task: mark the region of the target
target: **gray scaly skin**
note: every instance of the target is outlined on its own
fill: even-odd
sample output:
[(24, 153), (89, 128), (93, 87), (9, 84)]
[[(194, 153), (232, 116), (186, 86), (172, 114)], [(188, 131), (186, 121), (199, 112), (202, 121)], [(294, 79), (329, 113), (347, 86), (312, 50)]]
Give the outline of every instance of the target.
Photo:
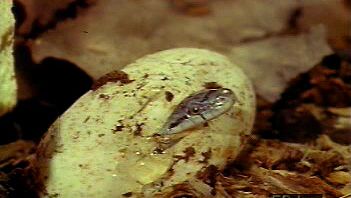
[(159, 134), (162, 135), (170, 135), (182, 132), (200, 125), (221, 115), (229, 110), (236, 101), (235, 95), (232, 90), (224, 88), (217, 89), (205, 89), (193, 94), (186, 98), (176, 107), (174, 111), (169, 117), (166, 123), (162, 129)]

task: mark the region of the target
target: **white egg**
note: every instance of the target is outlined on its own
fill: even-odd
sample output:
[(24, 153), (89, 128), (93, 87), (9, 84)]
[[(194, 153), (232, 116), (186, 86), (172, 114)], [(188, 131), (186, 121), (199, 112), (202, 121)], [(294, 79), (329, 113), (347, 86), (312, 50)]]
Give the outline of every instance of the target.
[[(110, 74), (110, 81), (95, 89), (88, 92), (79, 99), (52, 125), (40, 144), (37, 154), (35, 166), (42, 187), (39, 193), (42, 197), (98, 197), (102, 198), (119, 197), (155, 197), (171, 191), (174, 186), (186, 183), (203, 194), (210, 193), (211, 187), (207, 185), (196, 176), (211, 166), (221, 170), (237, 156), (242, 146), (241, 137), (251, 133), (255, 112), (255, 97), (250, 81), (238, 66), (234, 65), (225, 57), (217, 53), (206, 50), (187, 48), (178, 48), (159, 52), (142, 58), (127, 66), (122, 70), (126, 75), (122, 78), (115, 78)], [(171, 114), (184, 99), (197, 92), (214, 86), (222, 87), (232, 90), (235, 94), (235, 102), (227, 111), (213, 119), (209, 120), (206, 125), (200, 125), (184, 131), (177, 132), (174, 136), (182, 136), (174, 141), (173, 135), (164, 137), (156, 134), (160, 132)]]

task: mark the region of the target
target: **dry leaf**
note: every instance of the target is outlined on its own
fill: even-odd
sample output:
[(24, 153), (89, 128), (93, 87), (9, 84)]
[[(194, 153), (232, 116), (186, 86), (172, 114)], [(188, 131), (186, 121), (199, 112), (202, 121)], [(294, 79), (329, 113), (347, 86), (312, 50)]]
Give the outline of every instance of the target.
[(175, 9), (181, 13), (186, 14), (190, 16), (201, 16), (208, 15), (210, 12), (209, 4), (209, 0), (170, 0), (170, 1)]
[(17, 30), (20, 35), (29, 33), (32, 29), (33, 24), (36, 22), (40, 25), (42, 26), (46, 25), (52, 20), (54, 16), (56, 11), (62, 9), (66, 8), (69, 4), (73, 2), (75, 0), (52, 0), (48, 1), (38, 0), (17, 0), (23, 7), (26, 15), (25, 19), (21, 25)]
[[(325, 139), (326, 136), (322, 136), (313, 144), (309, 145), (283, 142), (276, 140), (260, 140), (247, 148), (236, 160), (234, 167), (239, 167), (240, 172), (234, 168), (230, 168), (230, 177), (226, 178), (224, 184), (224, 189), (230, 194), (237, 193), (242, 190), (258, 195), (274, 193), (325, 193), (327, 197), (341, 196), (341, 194), (346, 194), (341, 189), (351, 184), (349, 179), (350, 177), (348, 162), (351, 150), (344, 146), (342, 148), (337, 144), (329, 142), (329, 150), (320, 144), (326, 144)], [(326, 179), (335, 181), (331, 184), (324, 181)]]
[(313, 193), (318, 194), (322, 193), (326, 197), (335, 197), (343, 195), (335, 188), (334, 188), (319, 178), (313, 176), (311, 177), (283, 170), (266, 170), (262, 168), (256, 168), (258, 169), (253, 169), (253, 173), (260, 177), (262, 181), (264, 181), (266, 186), (274, 193), (298, 193), (311, 194)]
[(290, 35), (270, 38), (260, 41), (252, 42), (238, 46), (233, 47), (229, 55), (232, 61), (242, 67), (248, 76), (252, 79), (258, 94), (268, 101), (273, 102), (277, 100), (289, 81), (300, 73), (305, 72), (311, 68), (320, 61), (323, 56), (332, 53), (326, 42), (325, 35), (325, 31), (322, 26), (318, 26), (311, 29), (309, 33), (293, 36), (295, 35)]
[(290, 16), (298, 6), (296, 2), (274, 0), (264, 1), (254, 0), (250, 1), (240, 0), (235, 1), (219, 0), (211, 4), (211, 14), (204, 17), (190, 17), (174, 12), (168, 1), (160, 0), (136, 1), (124, 1), (107, 0), (98, 2), (95, 6), (80, 12), (75, 20), (71, 20), (61, 23), (53, 30), (46, 33), (31, 44), (34, 59), (37, 63), (47, 57), (54, 57), (68, 60), (76, 64), (96, 79), (104, 74), (121, 67), (141, 56), (156, 51), (176, 47), (199, 47), (224, 52), (232, 45), (244, 40), (250, 40), (279, 32), (285, 29)]
[(345, 1), (341, 0), (303, 0), (302, 3), (302, 13), (301, 17), (297, 20), (297, 25), (299, 29), (305, 30), (312, 26), (322, 23), (327, 27), (327, 31), (329, 43), (335, 48), (340, 49), (344, 49), (350, 47), (351, 43), (347, 40), (351, 38), (351, 13), (350, 9), (345, 6)]
[(330, 173), (328, 177), (327, 178), (328, 181), (333, 183), (340, 184), (346, 184), (351, 183), (351, 174), (347, 172), (343, 171), (337, 171)]
[(18, 163), (26, 159), (29, 155), (34, 153), (35, 148), (35, 144), (32, 142), (28, 141), (18, 140), (18, 141), (3, 145), (0, 146), (0, 168), (1, 168)]
[(237, 195), (233, 197), (268, 197), (271, 194), (323, 194), (323, 197), (332, 198), (342, 196), (342, 193), (338, 191), (339, 190), (317, 177), (313, 176), (308, 176), (284, 170), (271, 170), (259, 167), (252, 167), (251, 169), (245, 172), (235, 173), (230, 177), (217, 177), (217, 186), (219, 193), (222, 194), (229, 195), (223, 197), (232, 197), (231, 195)]

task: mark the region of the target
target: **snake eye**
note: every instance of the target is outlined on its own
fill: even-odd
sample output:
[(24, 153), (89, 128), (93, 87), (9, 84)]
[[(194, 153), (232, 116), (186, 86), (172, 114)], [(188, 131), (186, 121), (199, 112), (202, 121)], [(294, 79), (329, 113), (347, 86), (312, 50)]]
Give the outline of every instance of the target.
[(191, 107), (189, 110), (189, 113), (192, 114), (198, 114), (200, 112), (200, 108), (196, 106), (193, 106), (195, 107)]
[(223, 89), (222, 92), (224, 94), (232, 94), (233, 92), (229, 89)]

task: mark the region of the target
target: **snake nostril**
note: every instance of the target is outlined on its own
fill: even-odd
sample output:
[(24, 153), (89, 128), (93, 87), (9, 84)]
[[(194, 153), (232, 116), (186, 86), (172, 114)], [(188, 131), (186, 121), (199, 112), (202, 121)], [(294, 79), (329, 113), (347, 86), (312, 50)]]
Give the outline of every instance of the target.
[(223, 102), (227, 100), (225, 97), (219, 96), (217, 97), (216, 98), (217, 102)]

